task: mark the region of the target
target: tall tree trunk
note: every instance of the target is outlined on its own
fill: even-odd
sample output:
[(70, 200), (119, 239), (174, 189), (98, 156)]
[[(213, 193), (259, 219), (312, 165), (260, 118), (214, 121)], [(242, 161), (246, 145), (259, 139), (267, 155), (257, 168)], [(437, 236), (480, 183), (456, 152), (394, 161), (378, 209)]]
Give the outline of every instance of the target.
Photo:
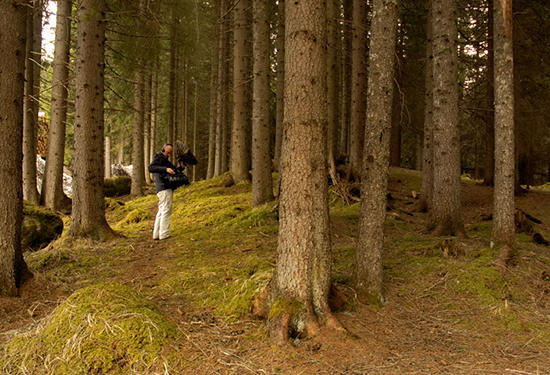
[(25, 76), (24, 127), (23, 140), (23, 195), (25, 199), (35, 204), (39, 203), (36, 178), (37, 138), (37, 113), (35, 113), (34, 90), (34, 70), (38, 68), (34, 62), (33, 45), (34, 20), (35, 13), (30, 6), (27, 13), (26, 43)]
[(170, 60), (169, 83), (168, 114), (167, 134), (166, 139), (162, 144), (168, 143), (172, 144), (175, 142), (174, 133), (176, 127), (175, 123), (176, 123), (175, 109), (177, 85), (176, 81), (177, 71), (177, 17), (174, 10), (172, 10), (173, 14), (172, 15), (171, 36), (170, 41)]
[(512, 0), (496, 0), (494, 4), (494, 38), (495, 77), (494, 81), (495, 87), (495, 170), (494, 207), (492, 237), (492, 241), (501, 247), (500, 261), (499, 265), (504, 266), (515, 250), (514, 195), (515, 170), (514, 147), (514, 74), (513, 51), (513, 25)]
[(111, 178), (111, 137), (108, 135), (106, 135), (104, 141), (105, 158), (104, 159), (104, 177), (107, 178)]
[(234, 11), (234, 54), (233, 105), (234, 103), (230, 169), (231, 175), (235, 183), (247, 182), (250, 181), (250, 170), (252, 166), (251, 157), (251, 106), (252, 88), (250, 84), (252, 64), (251, 59), (251, 50), (252, 48), (250, 34), (250, 18), (249, 13), (251, 6), (251, 0), (240, 0), (235, 2)]
[(327, 134), (327, 156), (329, 164), (330, 175), (334, 181), (336, 178), (336, 168), (335, 164), (337, 139), (338, 119), (338, 97), (337, 74), (337, 46), (336, 42), (337, 34), (337, 18), (338, 14), (336, 0), (327, 0), (327, 119), (328, 123)]
[(151, 175), (148, 171), (148, 167), (152, 160), (150, 156), (151, 140), (151, 114), (152, 76), (151, 66), (148, 64), (148, 69), (146, 75), (145, 90), (144, 95), (144, 139), (143, 150), (144, 164), (143, 162), (144, 170), (145, 184), (150, 184), (152, 181), (150, 177)]
[(495, 150), (495, 125), (494, 102), (495, 95), (494, 90), (494, 23), (493, 0), (487, 0), (488, 11), (487, 36), (487, 69), (486, 73), (487, 81), (486, 87), (487, 93), (486, 137), (485, 135), (486, 145), (486, 158), (483, 186), (494, 186)]
[(362, 301), (380, 305), (384, 301), (382, 281), (382, 253), (384, 245), (384, 227), (386, 215), (388, 175), (390, 152), (390, 141), (392, 124), (393, 82), (395, 71), (395, 53), (398, 12), (398, 0), (374, 0), (370, 51), (368, 93), (368, 104), (366, 124), (365, 149), (363, 160), (363, 171), (361, 191), (362, 196), (356, 254), (352, 279), (355, 290)]
[(0, 0), (0, 24), (2, 28), (0, 35), (0, 53), (2, 57), (2, 74), (0, 74), (0, 103), (2, 103), (2, 114), (0, 118), (0, 151), (3, 156), (0, 160), (0, 205), (3, 211), (0, 217), (0, 296), (17, 296), (19, 287), (24, 280), (26, 265), (22, 255), (21, 242), (21, 231), (23, 200), (22, 181), (22, 149), (25, 55), (26, 15), (28, 11), (28, 1)]
[(83, 0), (78, 4), (77, 13), (78, 22), (77, 31), (76, 72), (76, 95), (74, 176), (73, 180), (74, 186), (72, 218), (69, 234), (74, 237), (84, 237), (96, 240), (105, 240), (111, 237), (114, 233), (109, 226), (105, 218), (104, 189), (104, 170), (104, 70), (105, 26), (105, 0)]
[(253, 68), (254, 72), (253, 77), (253, 112), (252, 145), (252, 206), (258, 206), (267, 202), (273, 200), (273, 185), (271, 172), (272, 164), (270, 153), (270, 125), (269, 121), (270, 109), (269, 105), (270, 93), (270, 55), (269, 51), (270, 31), (268, 15), (268, 0), (253, 0), (253, 41), (253, 53), (254, 61)]
[(361, 175), (361, 168), (363, 155), (365, 127), (366, 96), (367, 86), (367, 61), (368, 57), (367, 48), (367, 37), (368, 5), (366, 0), (353, 0), (353, 28), (352, 51), (352, 91), (351, 114), (350, 158), (349, 170), (348, 172), (350, 177), (359, 179)]
[(328, 303), (331, 268), (331, 252), (328, 205), (326, 157), (326, 8), (325, 1), (312, 0), (286, 2), (286, 47), (285, 126), (281, 165), (283, 172), (280, 201), (280, 224), (277, 263), (270, 286), (270, 300), (271, 311), (268, 324), (272, 340), (280, 345), (289, 338), (291, 332), (300, 337), (306, 337), (317, 332), (322, 322), (335, 325)]
[(144, 96), (145, 76), (142, 63), (139, 62), (135, 73), (134, 96), (134, 115), (132, 151), (132, 162), (133, 166), (132, 171), (131, 194), (134, 197), (143, 195), (144, 175), (144, 157), (143, 153), (144, 137)]
[(457, 0), (433, 0), (433, 12), (434, 20), (433, 24), (434, 84), (433, 130), (434, 144), (434, 162), (434, 185), (433, 218), (434, 236), (452, 235), (466, 236), (462, 218), (461, 203), (460, 136), (458, 125), (459, 116), (458, 105), (458, 81), (457, 30)]
[[(219, 78), (218, 74), (219, 56), (219, 51), (220, 45), (219, 40), (221, 37), (221, 26), (219, 22), (215, 22), (213, 33), (212, 52), (211, 76), (210, 93), (209, 135), (208, 150), (208, 156), (207, 179), (212, 179), (215, 175), (216, 136), (217, 112), (218, 106), (217, 102), (218, 98), (218, 84)], [(220, 2), (216, 1), (214, 4), (216, 19), (218, 19), (221, 12)]]
[(64, 196), (63, 189), (63, 170), (65, 150), (65, 143), (67, 112), (67, 103), (69, 79), (70, 49), (70, 39), (72, 0), (58, 0), (57, 9), (55, 43), (53, 66), (53, 75), (51, 105), (50, 125), (48, 133), (48, 145), (46, 165), (42, 187), (42, 200), (44, 205), (55, 210), (60, 210), (63, 205)]
[(422, 190), (419, 205), (420, 211), (429, 211), (433, 205), (434, 185), (434, 150), (433, 127), (434, 85), (433, 42), (433, 0), (429, 0), (429, 9), (426, 26), (427, 30), (427, 36), (425, 86), (424, 130), (423, 135), (423, 159), (422, 168), (423, 172), (422, 179)]
[[(150, 128), (151, 126), (150, 134), (151, 132), (150, 138), (151, 137), (149, 153), (149, 159), (151, 162), (156, 152), (156, 141), (158, 118), (158, 63), (158, 59), (155, 59), (154, 67), (152, 72), (151, 87), (151, 119)], [(147, 166), (150, 164), (148, 162)]]
[(226, 19), (228, 7), (228, 0), (221, 0), (220, 32), (218, 55), (218, 78), (217, 103), (216, 138), (215, 163), (214, 173), (214, 177), (220, 176), (223, 172), (224, 166), (224, 161), (225, 131), (227, 124), (227, 81), (226, 70), (228, 51), (228, 27)]
[(278, 24), (276, 45), (277, 51), (277, 76), (276, 80), (277, 84), (276, 125), (275, 147), (274, 154), (274, 169), (279, 172), (282, 144), (282, 140), (284, 117), (284, 98), (285, 56), (285, 14), (284, 10), (285, 6), (285, 0), (278, 0)]
[(343, 29), (342, 84), (342, 105), (341, 114), (342, 118), (341, 123), (340, 156), (349, 155), (350, 151), (349, 147), (350, 139), (351, 105), (352, 96), (351, 92), (352, 78), (352, 26), (353, 0), (343, 0), (343, 6), (344, 20)]

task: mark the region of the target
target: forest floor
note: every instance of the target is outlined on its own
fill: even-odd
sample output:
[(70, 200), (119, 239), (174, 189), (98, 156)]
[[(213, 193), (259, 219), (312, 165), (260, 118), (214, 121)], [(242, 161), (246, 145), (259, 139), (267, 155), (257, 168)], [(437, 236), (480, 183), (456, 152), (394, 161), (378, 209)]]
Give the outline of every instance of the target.
[[(335, 315), (348, 332), (335, 332), (325, 328), (313, 338), (293, 340), (287, 347), (275, 347), (269, 339), (264, 322), (251, 315), (251, 302), (268, 283), (276, 260), (277, 234), (277, 204), (273, 203), (257, 208), (250, 207), (250, 185), (221, 186), (222, 178), (195, 183), (175, 193), (171, 239), (153, 242), (151, 235), (157, 200), (154, 194), (135, 200), (124, 197), (109, 201), (108, 222), (122, 236), (104, 243), (70, 239), (65, 235), (45, 249), (25, 255), (35, 278), (21, 286), (19, 298), (0, 298), (0, 350), (0, 371), (12, 374), (47, 374), (84, 373), (58, 371), (52, 361), (17, 363), (12, 351), (25, 352), (24, 347), (9, 347), (16, 337), (37, 338), (42, 323), (76, 290), (107, 281), (130, 287), (154, 305), (176, 332), (163, 344), (156, 359), (147, 363), (119, 363), (110, 367), (89, 369), (90, 374), (479, 374), (550, 374), (550, 247), (533, 243), (532, 233), (517, 233), (518, 254), (513, 267), (503, 276), (493, 264), (498, 254), (490, 245), (492, 188), (481, 186), (479, 182), (463, 179), (463, 215), (469, 238), (435, 238), (424, 232), (429, 214), (417, 212), (414, 192), (420, 191), (421, 175), (417, 172), (393, 168), (390, 175), (384, 270), (387, 303), (381, 308), (360, 304), (347, 284), (351, 274), (360, 203), (344, 201), (333, 187), (330, 195), (333, 256), (333, 281), (349, 300)], [(550, 239), (550, 190), (531, 188), (525, 196), (516, 198), (516, 206), (541, 223), (530, 222), (534, 231)], [(47, 358), (48, 353), (28, 353), (28, 357)], [(114, 351), (118, 340), (109, 344)]]

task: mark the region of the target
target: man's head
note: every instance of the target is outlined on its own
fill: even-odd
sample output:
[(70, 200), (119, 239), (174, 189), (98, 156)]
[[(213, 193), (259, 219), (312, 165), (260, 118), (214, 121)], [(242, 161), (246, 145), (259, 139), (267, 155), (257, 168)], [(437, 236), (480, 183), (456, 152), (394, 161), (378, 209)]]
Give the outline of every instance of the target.
[(165, 144), (162, 149), (162, 152), (165, 157), (169, 158), (171, 155), (173, 151), (173, 146), (170, 144)]

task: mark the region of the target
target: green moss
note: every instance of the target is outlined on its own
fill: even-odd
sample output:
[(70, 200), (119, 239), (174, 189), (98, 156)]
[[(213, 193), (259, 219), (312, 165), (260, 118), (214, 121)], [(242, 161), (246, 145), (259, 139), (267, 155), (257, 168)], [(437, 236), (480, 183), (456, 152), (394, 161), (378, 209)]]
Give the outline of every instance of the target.
[(272, 319), (280, 316), (286, 314), (293, 316), (300, 314), (302, 307), (302, 303), (296, 300), (289, 301), (280, 296), (276, 300), (271, 307), (268, 318)]
[(35, 331), (17, 336), (6, 345), (2, 365), (4, 373), (16, 374), (23, 373), (38, 373), (39, 369), (47, 368), (49, 373), (62, 374), (125, 374), (146, 371), (154, 363), (162, 360), (160, 356), (169, 339), (174, 336), (174, 329), (153, 305), (130, 288), (116, 283), (105, 283), (88, 287), (75, 292), (62, 304)]
[(104, 193), (106, 197), (112, 197), (117, 196), (126, 195), (130, 194), (131, 188), (131, 178), (124, 176), (115, 177), (104, 179)]

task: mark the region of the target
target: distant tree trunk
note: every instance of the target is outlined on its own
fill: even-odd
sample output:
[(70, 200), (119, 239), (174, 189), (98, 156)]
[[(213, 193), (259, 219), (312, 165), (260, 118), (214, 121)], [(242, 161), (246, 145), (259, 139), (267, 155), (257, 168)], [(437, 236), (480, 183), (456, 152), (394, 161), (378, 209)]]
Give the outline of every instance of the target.
[(110, 153), (111, 147), (111, 137), (108, 135), (106, 135), (104, 141), (105, 156), (104, 161), (104, 177), (107, 178), (111, 178), (111, 151)]
[(24, 125), (23, 142), (23, 194), (25, 199), (35, 204), (39, 203), (36, 178), (37, 138), (37, 113), (35, 113), (34, 90), (34, 71), (35, 67), (33, 50), (34, 14), (33, 8), (29, 7), (27, 14), (26, 42), (25, 77)]
[(276, 80), (277, 84), (277, 94), (276, 117), (276, 132), (274, 158), (274, 169), (279, 172), (282, 144), (282, 140), (284, 117), (284, 84), (285, 70), (284, 66), (285, 62), (285, 15), (284, 11), (285, 5), (285, 0), (278, 0), (278, 24), (276, 45), (277, 51), (277, 76)]
[(349, 176), (355, 178), (360, 178), (364, 144), (366, 100), (367, 82), (367, 35), (368, 5), (366, 0), (353, 0), (353, 28), (352, 51), (352, 87), (351, 120), (350, 153)]
[(254, 97), (253, 102), (252, 159), (252, 206), (259, 206), (273, 199), (273, 185), (271, 172), (272, 164), (270, 153), (270, 125), (269, 121), (270, 109), (269, 105), (270, 93), (270, 55), (269, 51), (270, 31), (268, 15), (268, 0), (253, 0), (254, 9), (253, 26), (254, 41), (253, 46), (254, 65), (253, 93)]
[(268, 323), (271, 339), (278, 344), (286, 342), (292, 332), (299, 337), (306, 337), (315, 334), (323, 322), (333, 326), (337, 325), (328, 305), (328, 298), (330, 287), (331, 260), (326, 159), (326, 1), (312, 0), (286, 2), (286, 50), (285, 123), (281, 167), (283, 171), (280, 201), (280, 225), (277, 262), (270, 288), (269, 298), (271, 311)]
[(251, 108), (252, 88), (250, 84), (252, 67), (251, 56), (250, 19), (249, 12), (251, 5), (251, 0), (241, 0), (234, 3), (234, 59), (233, 100), (234, 105), (233, 116), (232, 141), (230, 169), (231, 175), (235, 183), (247, 182), (250, 181), (251, 159), (251, 132), (252, 128), (251, 119)]
[(225, 171), (226, 146), (227, 114), (227, 107), (228, 103), (227, 99), (228, 79), (228, 63), (227, 59), (229, 54), (229, 40), (227, 20), (227, 10), (229, 9), (228, 0), (221, 0), (220, 7), (221, 7), (220, 30), (218, 66), (217, 112), (216, 129), (216, 145), (215, 160), (214, 177), (220, 176)]
[(515, 250), (514, 195), (514, 180), (515, 176), (514, 159), (514, 70), (513, 55), (513, 25), (512, 0), (494, 1), (494, 28), (495, 88), (495, 172), (494, 207), (492, 237), (493, 242), (500, 246), (500, 266), (505, 266), (505, 262), (512, 256)]
[(495, 125), (494, 102), (494, 29), (493, 31), (494, 25), (493, 0), (487, 0), (488, 11), (487, 42), (487, 67), (486, 76), (487, 104), (486, 127), (486, 134), (485, 138), (486, 144), (486, 159), (483, 186), (494, 186), (495, 150)]
[[(157, 150), (156, 147), (156, 140), (158, 120), (158, 63), (158, 59), (155, 59), (154, 67), (152, 72), (151, 87), (151, 106), (150, 137), (151, 137), (149, 153), (149, 159), (151, 162)], [(151, 163), (147, 163), (147, 167)]]
[(352, 68), (352, 16), (353, 0), (343, 0), (343, 8), (344, 18), (343, 31), (342, 78), (342, 86), (341, 123), (340, 156), (349, 155), (350, 122), (351, 120), (351, 100)]
[(370, 49), (368, 93), (368, 104), (366, 126), (365, 146), (361, 192), (362, 196), (357, 244), (352, 280), (356, 292), (360, 299), (368, 303), (379, 304), (384, 302), (382, 283), (382, 253), (384, 245), (384, 227), (386, 215), (388, 175), (390, 152), (390, 142), (392, 122), (393, 84), (395, 69), (395, 53), (398, 10), (398, 0), (374, 0)]
[[(212, 56), (210, 94), (209, 132), (208, 153), (207, 179), (212, 179), (215, 175), (216, 136), (217, 112), (218, 105), (217, 103), (218, 97), (218, 84), (219, 78), (218, 74), (219, 56), (219, 38), (221, 38), (221, 27), (219, 22), (216, 22), (213, 29)], [(216, 14), (218, 19), (221, 12), (220, 2), (217, 1), (213, 4), (215, 9), (214, 14)]]
[(422, 190), (419, 205), (420, 211), (428, 211), (433, 207), (434, 183), (434, 148), (433, 129), (434, 85), (433, 42), (433, 0), (429, 0), (429, 10), (427, 20), (427, 41), (426, 56), (425, 91), (424, 128), (423, 137)]
[(48, 145), (46, 165), (42, 187), (42, 200), (44, 205), (58, 211), (62, 208), (64, 196), (63, 189), (63, 173), (67, 112), (67, 107), (70, 55), (70, 39), (72, 0), (58, 0), (57, 9), (55, 43), (53, 66), (53, 74), (50, 123), (48, 134)]
[(458, 122), (459, 118), (458, 103), (458, 92), (457, 15), (457, 0), (433, 0), (433, 34), (434, 76), (433, 138), (434, 144), (434, 185), (433, 218), (434, 236), (455, 235), (466, 236), (462, 217), (461, 200), (460, 137)]
[(151, 65), (146, 74), (146, 78), (144, 96), (144, 134), (143, 155), (144, 159), (143, 168), (145, 180), (145, 184), (149, 184), (152, 182), (148, 170), (148, 166), (152, 160), (150, 156), (151, 140), (151, 112), (152, 78)]
[(175, 109), (177, 85), (176, 81), (177, 69), (177, 17), (174, 10), (172, 10), (173, 14), (172, 15), (171, 36), (170, 41), (170, 60), (169, 83), (168, 114), (168, 119), (166, 139), (162, 144), (168, 143), (172, 144), (176, 141), (173, 137), (176, 125)]
[(105, 0), (82, 0), (78, 5), (77, 13), (78, 23), (77, 27), (76, 80), (74, 177), (73, 181), (74, 187), (72, 217), (71, 225), (69, 231), (69, 236), (90, 238), (96, 240), (106, 240), (114, 234), (105, 218), (104, 189), (104, 140), (104, 68), (105, 26)]
[[(402, 115), (404, 108), (404, 104), (402, 98), (401, 93), (393, 87), (394, 98), (393, 99), (393, 110), (391, 131), (390, 142), (390, 157), (389, 162), (392, 167), (399, 167), (401, 160), (401, 134), (402, 128), (401, 124), (402, 120)], [(397, 84), (393, 83), (392, 85), (394, 86)]]
[(336, 0), (327, 0), (327, 119), (328, 123), (327, 134), (327, 155), (329, 166), (330, 175), (334, 180), (336, 177), (336, 167), (335, 163), (336, 153), (338, 122), (338, 102), (337, 69), (337, 46), (336, 42), (337, 36), (337, 20), (338, 14)]
[(26, 17), (28, 10), (28, 1), (0, 0), (0, 24), (2, 28), (0, 35), (0, 53), (2, 57), (2, 74), (0, 74), (0, 103), (2, 103), (2, 114), (0, 118), (0, 151), (3, 156), (0, 160), (0, 206), (3, 212), (0, 218), (0, 296), (17, 296), (19, 286), (23, 283), (27, 267), (22, 255), (21, 242), (21, 231), (23, 200), (22, 181), (22, 149), (25, 51)]
[(137, 70), (135, 73), (134, 96), (134, 116), (132, 150), (132, 162), (133, 166), (132, 171), (131, 195), (135, 197), (143, 195), (144, 175), (144, 157), (143, 153), (144, 147), (144, 95), (145, 77), (142, 62), (138, 62)]

